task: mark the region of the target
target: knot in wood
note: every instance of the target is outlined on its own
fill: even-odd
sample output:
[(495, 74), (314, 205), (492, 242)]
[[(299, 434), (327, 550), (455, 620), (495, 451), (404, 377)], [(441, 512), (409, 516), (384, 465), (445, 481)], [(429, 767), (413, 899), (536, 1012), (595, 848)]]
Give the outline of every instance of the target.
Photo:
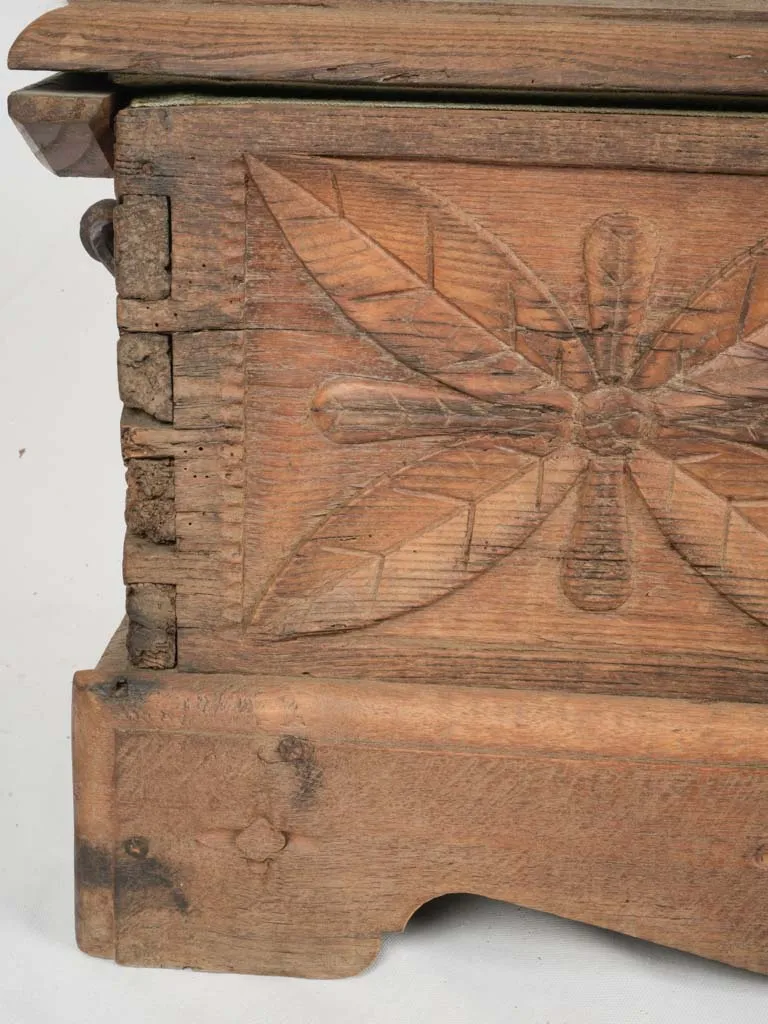
[(149, 850), (149, 842), (144, 836), (133, 836), (124, 841), (123, 847), (126, 854), (131, 857), (138, 859), (143, 859), (147, 857)]
[(598, 454), (608, 456), (624, 456), (635, 450), (641, 442), (649, 438), (654, 433), (655, 421), (649, 401), (635, 392), (623, 387), (605, 387), (583, 397), (576, 415), (575, 440), (586, 448)]

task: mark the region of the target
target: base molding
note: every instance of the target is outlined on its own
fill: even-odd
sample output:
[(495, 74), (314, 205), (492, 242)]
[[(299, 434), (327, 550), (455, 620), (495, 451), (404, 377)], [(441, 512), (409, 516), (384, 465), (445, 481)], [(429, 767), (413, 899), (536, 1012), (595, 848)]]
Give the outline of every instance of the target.
[(768, 708), (752, 705), (451, 687), (135, 670), (112, 652), (96, 670), (76, 674), (74, 696), (78, 940), (84, 951), (124, 963), (329, 978), (356, 974), (375, 960), (382, 933), (401, 930), (418, 907), (442, 893), (470, 892), (571, 918), (768, 974), (765, 922), (768, 917)]

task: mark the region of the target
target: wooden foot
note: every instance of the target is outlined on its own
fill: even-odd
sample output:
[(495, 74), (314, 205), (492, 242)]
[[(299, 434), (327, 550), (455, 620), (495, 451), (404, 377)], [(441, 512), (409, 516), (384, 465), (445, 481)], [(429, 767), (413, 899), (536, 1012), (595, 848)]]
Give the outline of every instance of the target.
[(401, 930), (419, 905), (443, 893), (471, 892), (576, 919), (768, 974), (768, 815), (768, 708), (752, 705), (432, 686), (391, 685), (127, 669), (106, 660), (98, 670), (76, 676), (74, 733), (77, 809), (79, 943), (85, 951), (124, 963), (338, 978), (359, 972), (375, 959), (382, 933)]

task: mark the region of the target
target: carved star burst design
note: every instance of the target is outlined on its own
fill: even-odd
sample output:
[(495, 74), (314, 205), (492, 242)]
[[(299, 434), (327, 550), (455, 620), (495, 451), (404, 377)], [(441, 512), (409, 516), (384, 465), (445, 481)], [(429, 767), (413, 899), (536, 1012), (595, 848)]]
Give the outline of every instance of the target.
[(409, 182), (352, 162), (310, 159), (262, 162), (249, 158), (250, 174), (287, 244), (322, 290), (366, 337), (424, 380), (422, 384), (348, 377), (329, 379), (315, 396), (312, 411), (317, 427), (337, 444), (379, 443), (408, 438), (445, 438), (445, 445), (375, 483), (331, 515), (295, 549), (256, 608), (256, 627), (272, 638), (358, 628), (426, 606), (466, 585), (521, 547), (576, 489), (578, 506), (562, 553), (561, 587), (572, 604), (589, 612), (611, 612), (626, 603), (633, 590), (633, 563), (627, 509), (631, 489), (639, 495), (677, 555), (733, 605), (763, 624), (768, 624), (768, 440), (768, 243), (764, 240), (719, 266), (654, 335), (643, 330), (660, 248), (654, 226), (626, 212), (609, 212), (586, 228), (583, 253), (588, 329), (576, 329), (554, 296), (513, 250), (460, 209)]

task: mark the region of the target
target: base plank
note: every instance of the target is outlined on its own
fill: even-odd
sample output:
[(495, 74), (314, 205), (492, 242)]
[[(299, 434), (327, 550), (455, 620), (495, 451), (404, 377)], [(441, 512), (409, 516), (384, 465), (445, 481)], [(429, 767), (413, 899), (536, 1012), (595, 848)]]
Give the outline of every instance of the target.
[(75, 705), (79, 942), (85, 951), (131, 964), (321, 977), (354, 975), (375, 959), (382, 933), (402, 930), (418, 906), (442, 893), (469, 892), (576, 919), (768, 974), (764, 922), (768, 905), (764, 873), (768, 858), (766, 707), (653, 699), (434, 686), (344, 684), (327, 680), (143, 671), (126, 667), (113, 649), (98, 670), (76, 676)]

